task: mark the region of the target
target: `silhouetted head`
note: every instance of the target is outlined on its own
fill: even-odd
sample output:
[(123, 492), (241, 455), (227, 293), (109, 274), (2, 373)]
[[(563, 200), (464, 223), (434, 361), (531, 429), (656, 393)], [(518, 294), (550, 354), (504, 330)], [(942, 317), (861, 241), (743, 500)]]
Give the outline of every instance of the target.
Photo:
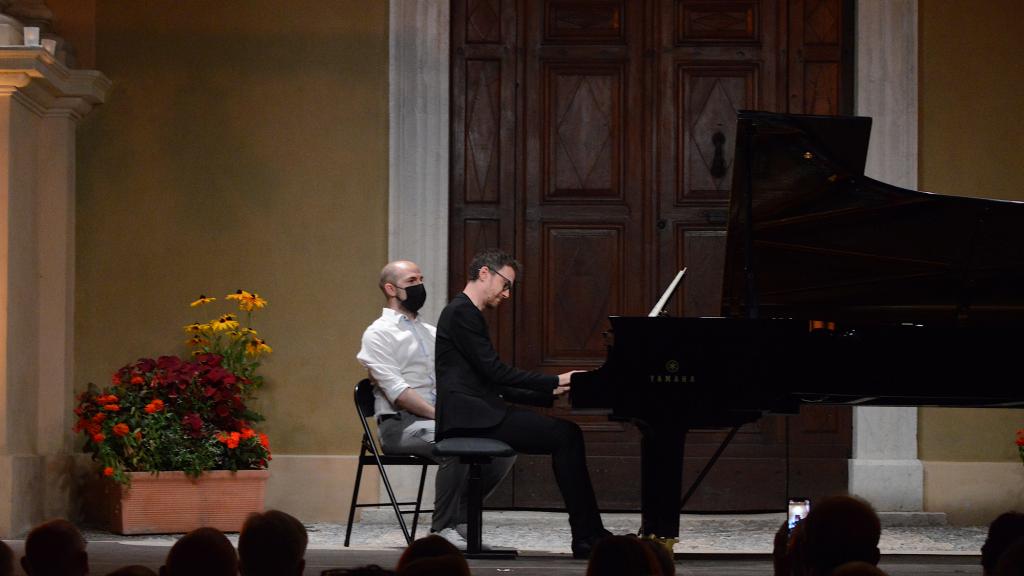
[(308, 541), (307, 533), (302, 523), (289, 514), (276, 510), (270, 510), (265, 512), (251, 514), (243, 525), (238, 542), (239, 567), (242, 576), (278, 576), (301, 575), (305, 565), (304, 556)]
[(586, 572), (587, 576), (645, 576), (662, 574), (658, 561), (651, 549), (634, 536), (608, 536), (598, 541), (593, 547)]
[(997, 561), (993, 572), (994, 576), (1018, 576), (1024, 573), (1024, 538), (1020, 538), (1008, 546)]
[(799, 550), (794, 550), (794, 562), (801, 564), (793, 569), (808, 574), (821, 575), (828, 574), (836, 567), (849, 562), (865, 562), (876, 566), (880, 557), (878, 546), (881, 530), (879, 517), (868, 503), (858, 498), (844, 495), (827, 498), (818, 503), (800, 524), (801, 538), (793, 544)]
[(1012, 511), (1001, 514), (989, 525), (988, 534), (984, 543), (981, 548), (981, 562), (984, 574), (989, 575), (994, 574), (997, 562), (1002, 554), (1018, 539), (1024, 536), (1024, 514)]
[(421, 558), (407, 563), (400, 568), (396, 570), (396, 576), (471, 576), (469, 567), (464, 557), (460, 554), (425, 558)]
[(77, 528), (67, 520), (55, 519), (43, 523), (32, 529), (26, 538), (24, 552), (21, 564), (24, 571), (31, 576), (74, 576), (88, 574), (88, 558), (85, 549), (87, 543)]
[(117, 569), (107, 574), (107, 576), (158, 576), (157, 572), (145, 566), (139, 565), (129, 565)]
[(462, 564), (466, 564), (465, 560), (461, 552), (452, 544), (442, 537), (437, 535), (429, 535), (412, 542), (403, 553), (398, 562), (396, 568), (396, 572), (401, 573), (405, 566), (419, 560), (423, 559), (445, 557), (455, 557), (459, 559)]
[(675, 567), (673, 553), (667, 546), (656, 540), (647, 538), (639, 540), (649, 548), (658, 563), (662, 576), (675, 576)]
[(215, 528), (204, 527), (192, 531), (182, 537), (172, 546), (160, 571), (161, 576), (236, 576), (238, 561), (234, 548), (225, 535)]

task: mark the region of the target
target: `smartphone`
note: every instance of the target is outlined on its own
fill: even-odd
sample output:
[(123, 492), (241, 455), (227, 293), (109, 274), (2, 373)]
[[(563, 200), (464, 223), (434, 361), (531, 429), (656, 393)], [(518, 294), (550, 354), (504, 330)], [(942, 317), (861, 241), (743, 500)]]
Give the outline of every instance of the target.
[(787, 527), (791, 533), (795, 526), (809, 513), (811, 504), (810, 499), (799, 497), (789, 498), (788, 505)]

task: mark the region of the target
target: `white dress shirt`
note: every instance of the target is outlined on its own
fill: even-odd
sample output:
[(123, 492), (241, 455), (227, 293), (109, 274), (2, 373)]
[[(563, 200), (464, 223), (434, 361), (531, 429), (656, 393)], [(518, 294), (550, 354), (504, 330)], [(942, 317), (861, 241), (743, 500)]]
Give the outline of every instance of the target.
[(404, 315), (389, 308), (384, 308), (381, 316), (366, 329), (362, 337), (362, 346), (357, 356), (358, 361), (366, 367), (374, 384), (376, 415), (397, 413), (398, 409), (394, 403), (402, 393), (411, 388), (431, 405), (435, 405), (436, 393), (434, 362), (436, 327), (416, 318), (411, 320)]

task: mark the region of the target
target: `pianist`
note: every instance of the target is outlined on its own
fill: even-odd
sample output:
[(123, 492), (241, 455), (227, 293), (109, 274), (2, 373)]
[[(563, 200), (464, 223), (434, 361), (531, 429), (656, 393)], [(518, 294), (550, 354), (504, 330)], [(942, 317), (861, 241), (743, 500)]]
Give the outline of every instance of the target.
[(470, 264), (468, 281), (463, 292), (455, 296), (444, 309), (438, 322), (436, 346), (437, 404), (437, 430), (440, 437), (489, 437), (505, 442), (518, 452), (533, 454), (551, 454), (555, 477), (569, 514), (572, 536), (572, 550), (574, 558), (588, 558), (594, 544), (609, 533), (604, 529), (586, 464), (585, 448), (581, 431), (577, 425), (569, 421), (544, 416), (528, 409), (508, 405), (504, 399), (537, 404), (550, 403), (552, 398), (568, 391), (571, 371), (557, 376), (524, 371), (502, 363), (490, 340), (483, 310), (497, 307), (510, 296), (520, 266), (510, 255), (497, 251), (487, 251), (477, 255)]
[[(379, 286), (386, 299), (386, 305), (380, 317), (365, 330), (357, 359), (368, 371), (374, 383), (375, 407), (379, 435), (383, 449), (387, 454), (413, 454), (438, 461), (433, 519), (431, 529), (460, 549), (466, 550), (466, 497), (465, 482), (469, 466), (459, 464), (456, 458), (439, 458), (432, 455), (435, 433), (435, 396), (434, 359), (435, 327), (421, 320), (418, 313), (426, 298), (423, 275), (418, 265), (410, 261), (398, 260), (385, 265), (380, 274)], [(514, 463), (514, 457), (497, 459), (483, 468), (484, 491), (489, 492), (503, 479)]]

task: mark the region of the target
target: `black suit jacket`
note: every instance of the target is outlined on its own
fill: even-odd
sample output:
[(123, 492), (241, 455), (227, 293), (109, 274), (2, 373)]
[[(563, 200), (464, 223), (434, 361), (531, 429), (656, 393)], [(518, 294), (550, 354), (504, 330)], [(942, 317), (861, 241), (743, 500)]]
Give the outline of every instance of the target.
[(525, 371), (502, 363), (491, 342), (485, 318), (465, 293), (460, 293), (452, 299), (442, 312), (437, 325), (435, 356), (437, 395), (436, 412), (437, 434), (442, 439), (449, 430), (488, 428), (500, 424), (509, 408), (501, 396), (506, 396), (511, 400), (550, 404), (553, 390), (557, 387), (558, 377)]

